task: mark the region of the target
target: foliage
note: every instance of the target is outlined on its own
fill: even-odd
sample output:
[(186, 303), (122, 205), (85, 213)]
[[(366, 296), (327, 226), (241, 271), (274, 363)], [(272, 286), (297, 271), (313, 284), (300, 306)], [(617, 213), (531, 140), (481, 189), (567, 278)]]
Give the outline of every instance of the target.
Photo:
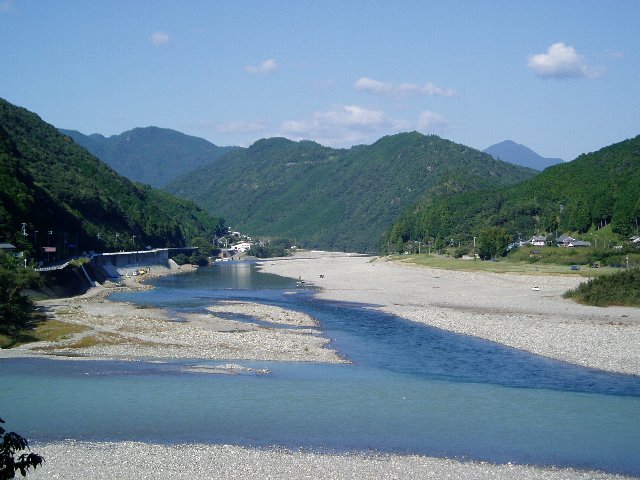
[(598, 277), (581, 284), (575, 289), (564, 294), (565, 298), (572, 298), (581, 303), (599, 306), (618, 305), (633, 306), (640, 307), (640, 267), (630, 269), (621, 271), (614, 274)]
[(196, 264), (194, 265), (204, 266), (208, 265), (208, 258), (211, 256), (213, 248), (212, 243), (201, 237), (195, 237), (190, 242), (190, 246), (198, 248), (189, 258), (189, 263)]
[(9, 336), (15, 336), (19, 331), (27, 326), (31, 321), (34, 308), (32, 301), (28, 297), (21, 294), (22, 290), (35, 285), (39, 279), (39, 275), (31, 269), (24, 268), (14, 257), (3, 252), (0, 252), (0, 333)]
[[(50, 255), (42, 256), (42, 246), (57, 247), (54, 256), (63, 257), (89, 250), (104, 251), (139, 248), (148, 245), (159, 247), (183, 247), (189, 237), (214, 235), (225, 228), (221, 218), (212, 218), (192, 202), (175, 198), (167, 193), (127, 180), (34, 114), (0, 99), (0, 233), (3, 241), (9, 241), (34, 258), (46, 259)], [(20, 232), (23, 221), (28, 235), (24, 237)]]
[(183, 265), (189, 263), (189, 258), (186, 254), (182, 253), (180, 253), (176, 255), (171, 257), (173, 261), (175, 261), (177, 265)]
[(492, 258), (503, 257), (507, 252), (507, 247), (509, 243), (509, 237), (504, 227), (488, 227), (480, 231), (478, 238), (478, 254), (480, 258), (484, 260)]
[(389, 244), (395, 243), (397, 239), (426, 241), (437, 236), (450, 237), (468, 243), (484, 228), (502, 226), (514, 238), (531, 236), (534, 232), (570, 232), (585, 233), (591, 229), (610, 226), (612, 232), (623, 237), (637, 233), (640, 225), (640, 136), (591, 153), (581, 155), (573, 161), (549, 167), (538, 175), (517, 185), (462, 192), (451, 195), (430, 196), (404, 212), (387, 232), (384, 241)]
[(291, 247), (292, 245), (290, 241), (286, 239), (276, 239), (268, 242), (264, 242), (261, 244), (255, 244), (247, 251), (247, 255), (259, 258), (264, 258), (283, 257), (291, 255)]
[(372, 252), (378, 249), (382, 235), (404, 209), (427, 195), (465, 191), (501, 184), (511, 184), (532, 177), (535, 171), (496, 160), (484, 153), (437, 137), (413, 132), (384, 137), (371, 145), (340, 149), (327, 148), (310, 141), (295, 142), (282, 138), (259, 140), (247, 149), (227, 153), (224, 158), (225, 166), (234, 174), (220, 175), (217, 165), (206, 166), (171, 183), (167, 188), (170, 192), (193, 200), (207, 210), (220, 212), (234, 227), (250, 232), (255, 236), (287, 236), (301, 247)]
[(59, 130), (64, 134), (69, 136), (78, 144), (103, 161), (120, 174), (132, 180), (156, 187), (162, 187), (178, 176), (194, 170), (204, 165), (215, 162), (224, 154), (239, 147), (219, 147), (203, 139), (187, 135), (173, 130), (155, 127), (133, 129), (107, 138), (99, 134), (87, 135), (71, 130)]
[[(615, 266), (613, 267), (626, 266), (626, 258), (628, 257), (630, 266), (636, 265), (640, 265), (640, 252), (634, 247), (630, 245), (625, 249), (617, 250), (589, 247), (591, 248), (565, 248), (553, 246), (535, 247), (523, 247), (512, 250), (508, 256), (510, 260), (553, 265), (563, 265), (567, 266), (576, 265), (585, 265), (583, 266), (597, 265), (602, 267), (607, 266)], [(534, 254), (530, 253), (533, 251), (537, 252)]]
[[(2, 442), (0, 445), (0, 480), (13, 479), (18, 471), (24, 478), (30, 468), (34, 469), (43, 463), (44, 458), (36, 453), (23, 453), (16, 456), (20, 451), (29, 450), (28, 441), (17, 433), (13, 432), (8, 432), (0, 425), (0, 436), (2, 436)], [(0, 424), (5, 424), (4, 420), (0, 417)]]

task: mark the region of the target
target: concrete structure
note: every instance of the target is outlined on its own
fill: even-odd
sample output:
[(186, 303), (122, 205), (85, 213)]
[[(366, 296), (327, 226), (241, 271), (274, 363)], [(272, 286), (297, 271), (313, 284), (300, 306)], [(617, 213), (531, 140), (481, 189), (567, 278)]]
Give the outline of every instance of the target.
[(124, 252), (115, 252), (94, 254), (89, 261), (92, 267), (101, 269), (107, 273), (109, 277), (118, 277), (127, 269), (133, 270), (140, 267), (159, 265), (169, 267), (169, 255), (184, 253), (188, 255), (192, 254), (198, 248), (192, 247), (187, 248), (165, 248), (148, 250)]

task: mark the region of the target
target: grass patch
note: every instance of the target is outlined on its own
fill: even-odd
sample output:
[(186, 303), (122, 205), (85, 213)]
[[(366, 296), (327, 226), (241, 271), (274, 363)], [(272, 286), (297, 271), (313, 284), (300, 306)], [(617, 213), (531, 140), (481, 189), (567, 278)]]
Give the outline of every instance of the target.
[(134, 338), (123, 336), (116, 333), (107, 332), (94, 335), (88, 335), (83, 337), (74, 343), (65, 345), (65, 348), (77, 349), (88, 348), (97, 346), (120, 345), (127, 345), (144, 346), (157, 347), (165, 344), (156, 343), (154, 342), (141, 340)]
[[(636, 251), (615, 251), (610, 249), (580, 248), (563, 248), (552, 246), (533, 246), (514, 249), (505, 257), (500, 258), (495, 261), (465, 260), (448, 255), (396, 255), (389, 257), (395, 260), (413, 264), (452, 270), (475, 271), (482, 271), (498, 273), (521, 273), (535, 275), (569, 275), (585, 277), (597, 277), (622, 271), (620, 267), (626, 267), (627, 261), (630, 267), (640, 266), (640, 254)], [(591, 268), (595, 264), (600, 268)]]
[(0, 335), (0, 348), (10, 348), (19, 346), (25, 344), (40, 341), (49, 341), (54, 342), (67, 339), (73, 335), (87, 330), (87, 327), (72, 324), (56, 320), (39, 319), (35, 321), (32, 328), (22, 330), (14, 336)]
[(78, 333), (85, 332), (88, 328), (83, 326), (68, 323), (56, 320), (48, 320), (37, 325), (35, 329), (32, 331), (32, 335), (39, 341), (52, 341), (52, 342), (64, 340)]
[(504, 258), (497, 261), (467, 260), (458, 259), (451, 257), (422, 254), (420, 255), (402, 255), (390, 256), (391, 259), (417, 265), (450, 270), (467, 271), (479, 271), (497, 273), (509, 273), (537, 275), (568, 275), (586, 277), (600, 276), (612, 273), (617, 270), (610, 267), (596, 268), (582, 267), (578, 270), (571, 270), (570, 266), (562, 264), (542, 263), (531, 263), (526, 261)]

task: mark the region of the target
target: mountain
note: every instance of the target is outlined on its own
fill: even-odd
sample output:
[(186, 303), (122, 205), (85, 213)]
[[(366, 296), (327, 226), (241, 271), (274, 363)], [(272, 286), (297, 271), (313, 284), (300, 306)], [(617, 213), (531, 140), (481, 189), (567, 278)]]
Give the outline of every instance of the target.
[[(166, 193), (144, 185), (136, 184), (121, 176), (52, 126), (44, 122), (35, 114), (0, 99), (0, 240), (10, 242), (24, 250), (39, 251), (42, 246), (56, 246), (59, 253), (70, 254), (92, 249), (103, 250), (153, 246), (184, 246), (189, 238), (196, 236), (212, 235), (221, 228), (222, 220), (212, 218), (190, 201), (177, 199)], [(20, 234), (23, 224), (27, 236)]]
[(604, 148), (596, 152), (581, 155), (572, 161), (549, 167), (531, 179), (513, 186), (468, 192), (444, 197), (434, 198), (418, 203), (399, 218), (388, 233), (387, 239), (391, 243), (437, 238), (453, 238), (457, 241), (467, 242), (484, 228), (492, 226), (503, 226), (514, 238), (520, 235), (529, 236), (537, 232), (587, 232), (593, 225), (600, 227), (610, 224), (613, 231), (621, 235), (629, 235), (637, 231), (640, 220), (640, 136)]
[(295, 241), (298, 245), (314, 248), (368, 252), (377, 251), (383, 233), (406, 207), (428, 194), (443, 193), (471, 190), (492, 185), (512, 184), (533, 177), (535, 171), (496, 160), (486, 154), (432, 135), (428, 136), (415, 132), (384, 137), (371, 145), (362, 145), (346, 149), (329, 148), (310, 141), (295, 142), (282, 138), (261, 139), (247, 149), (230, 152), (224, 158), (226, 172), (211, 164), (178, 179), (167, 186), (167, 191), (193, 200), (207, 210), (219, 212), (234, 227), (258, 236), (285, 237)]
[(77, 131), (60, 129), (60, 132), (72, 138), (75, 142), (106, 163), (120, 174), (132, 180), (158, 187), (162, 187), (177, 177), (204, 165), (215, 161), (227, 152), (240, 147), (219, 147), (203, 139), (191, 136), (169, 129), (154, 127), (138, 128), (110, 137), (105, 137), (99, 134), (85, 135)]
[(526, 146), (519, 144), (509, 140), (504, 141), (491, 146), (484, 150), (484, 152), (490, 154), (493, 158), (534, 169), (537, 170), (543, 170), (550, 166), (565, 162), (559, 158), (544, 158)]

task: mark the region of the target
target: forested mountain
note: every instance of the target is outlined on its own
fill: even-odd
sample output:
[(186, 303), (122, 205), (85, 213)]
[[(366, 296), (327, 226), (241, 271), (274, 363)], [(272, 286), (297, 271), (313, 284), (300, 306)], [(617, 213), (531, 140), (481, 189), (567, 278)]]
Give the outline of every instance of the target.
[(512, 184), (533, 177), (534, 171), (496, 160), (484, 153), (440, 138), (434, 135), (427, 136), (414, 132), (384, 137), (372, 145), (341, 149), (328, 148), (310, 141), (295, 142), (282, 138), (262, 139), (248, 148), (229, 153), (223, 158), (228, 172), (221, 172), (214, 166), (206, 166), (182, 177), (168, 186), (168, 190), (180, 196), (192, 199), (205, 209), (221, 213), (233, 227), (258, 235), (290, 238), (302, 246), (337, 250), (374, 251), (378, 249), (382, 235), (405, 208), (428, 194), (460, 192), (496, 185)]
[[(90, 249), (103, 250), (151, 246), (184, 246), (187, 240), (195, 236), (212, 234), (221, 227), (221, 220), (212, 218), (190, 201), (177, 199), (164, 192), (127, 180), (34, 114), (0, 99), (0, 241), (8, 241), (23, 249), (40, 252), (42, 246), (56, 246), (59, 254), (70, 254)], [(21, 235), (23, 222), (27, 235)]]
[(240, 147), (219, 147), (203, 139), (187, 135), (174, 130), (154, 127), (136, 128), (118, 135), (106, 137), (99, 134), (85, 135), (77, 131), (59, 129), (63, 133), (71, 137), (75, 142), (106, 163), (120, 174), (135, 181), (157, 187), (162, 187), (179, 176), (216, 160), (229, 151)]
[(389, 243), (440, 238), (453, 238), (457, 241), (467, 241), (487, 226), (504, 226), (509, 234), (528, 236), (538, 232), (585, 232), (593, 225), (601, 227), (610, 223), (614, 232), (625, 236), (637, 232), (640, 221), (640, 136), (634, 138), (606, 147), (596, 152), (581, 155), (571, 162), (556, 165), (548, 168), (534, 178), (515, 186), (470, 192), (432, 199), (419, 203), (408, 211), (395, 223), (388, 236)]
[(541, 156), (526, 146), (509, 140), (507, 140), (488, 147), (483, 152), (490, 154), (493, 158), (538, 170), (543, 170), (548, 167), (556, 164), (563, 163), (563, 160), (559, 158), (546, 158)]

